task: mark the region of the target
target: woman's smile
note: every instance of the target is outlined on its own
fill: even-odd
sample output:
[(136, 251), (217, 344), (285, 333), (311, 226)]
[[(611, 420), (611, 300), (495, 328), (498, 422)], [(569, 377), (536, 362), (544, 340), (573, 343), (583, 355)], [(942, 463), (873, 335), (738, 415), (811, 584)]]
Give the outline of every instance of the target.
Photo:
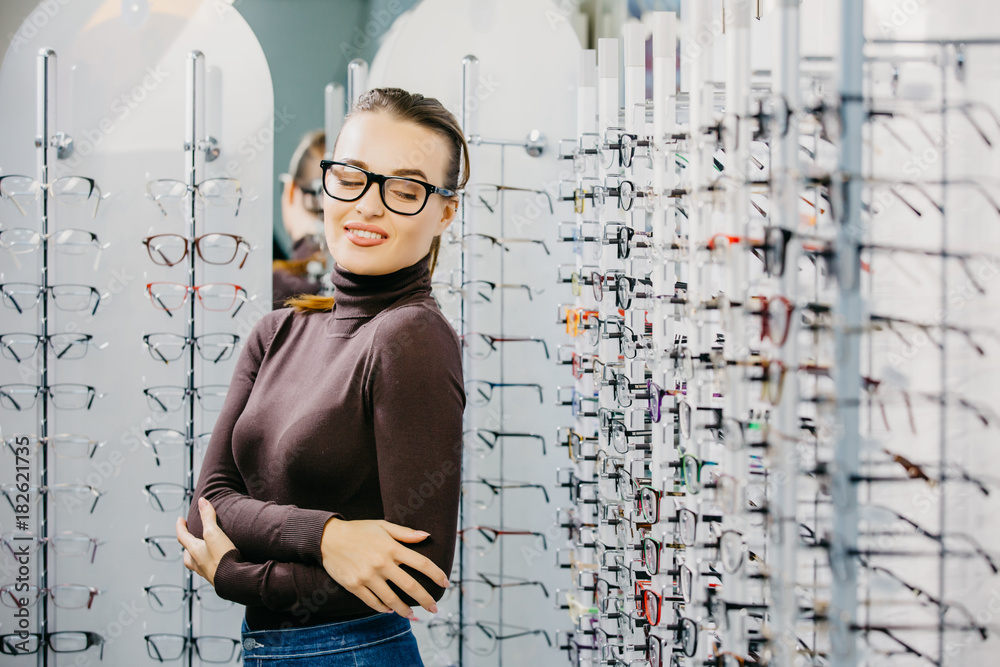
[(388, 233), (381, 228), (375, 225), (358, 222), (348, 222), (343, 227), (345, 237), (357, 246), (368, 247), (382, 244), (388, 240)]

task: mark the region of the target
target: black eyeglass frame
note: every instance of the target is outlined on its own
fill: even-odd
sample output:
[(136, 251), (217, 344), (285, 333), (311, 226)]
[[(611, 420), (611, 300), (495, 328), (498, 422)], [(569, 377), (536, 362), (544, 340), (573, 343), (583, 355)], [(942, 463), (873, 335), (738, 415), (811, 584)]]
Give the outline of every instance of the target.
[[(354, 164), (340, 161), (321, 160), (323, 190), (329, 196), (337, 201), (352, 202), (361, 199), (367, 192), (373, 183), (377, 183), (379, 187), (379, 194), (383, 204), (389, 210), (399, 215), (412, 216), (417, 215), (424, 209), (431, 194), (439, 194), (447, 198), (457, 197), (457, 193), (452, 190), (434, 185), (421, 180), (406, 177), (381, 175), (364, 169)], [(401, 212), (390, 206), (386, 200), (384, 188), (386, 180), (401, 180), (416, 183), (425, 188), (426, 195), (422, 204), (416, 211), (411, 213)], [(355, 198), (347, 199), (333, 195), (327, 187), (327, 175), (329, 168), (335, 165), (347, 167), (365, 174), (367, 180), (363, 189)]]

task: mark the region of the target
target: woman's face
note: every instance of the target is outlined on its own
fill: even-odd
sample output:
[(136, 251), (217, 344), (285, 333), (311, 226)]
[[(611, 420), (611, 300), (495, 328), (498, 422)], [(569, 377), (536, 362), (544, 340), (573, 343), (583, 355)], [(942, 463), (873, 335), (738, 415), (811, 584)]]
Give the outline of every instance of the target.
[[(430, 195), (424, 208), (416, 216), (401, 215), (388, 210), (380, 197), (378, 185), (373, 183), (364, 196), (353, 202), (340, 201), (324, 194), (324, 222), (326, 238), (331, 254), (338, 265), (349, 272), (364, 275), (384, 275), (412, 265), (427, 255), (433, 238), (441, 234), (455, 217), (458, 201), (435, 194)], [(411, 122), (398, 120), (385, 112), (363, 112), (349, 119), (341, 129), (332, 160), (347, 162), (374, 173), (414, 178), (445, 188), (445, 175), (450, 156), (446, 140), (435, 132)]]

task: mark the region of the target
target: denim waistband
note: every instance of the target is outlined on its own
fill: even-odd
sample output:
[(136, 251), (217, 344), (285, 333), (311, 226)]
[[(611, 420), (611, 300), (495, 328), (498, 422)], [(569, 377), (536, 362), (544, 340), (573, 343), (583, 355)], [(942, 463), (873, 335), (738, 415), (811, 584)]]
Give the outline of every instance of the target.
[(386, 612), (359, 619), (303, 627), (272, 630), (268, 629), (252, 631), (248, 629), (245, 618), (241, 629), (243, 658), (303, 657), (328, 654), (352, 650), (389, 640), (411, 632), (410, 621), (393, 612)]

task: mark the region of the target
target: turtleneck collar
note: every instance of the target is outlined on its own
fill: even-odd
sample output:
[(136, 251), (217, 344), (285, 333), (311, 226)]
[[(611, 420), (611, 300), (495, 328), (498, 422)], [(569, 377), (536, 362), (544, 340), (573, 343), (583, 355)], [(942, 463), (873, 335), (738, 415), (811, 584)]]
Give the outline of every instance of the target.
[(380, 275), (361, 275), (349, 272), (336, 264), (331, 275), (331, 281), (335, 288), (335, 304), (332, 315), (336, 319), (352, 319), (373, 317), (394, 303), (402, 299), (422, 292), (428, 295), (431, 293), (431, 280), (428, 255), (413, 265), (388, 274)]

